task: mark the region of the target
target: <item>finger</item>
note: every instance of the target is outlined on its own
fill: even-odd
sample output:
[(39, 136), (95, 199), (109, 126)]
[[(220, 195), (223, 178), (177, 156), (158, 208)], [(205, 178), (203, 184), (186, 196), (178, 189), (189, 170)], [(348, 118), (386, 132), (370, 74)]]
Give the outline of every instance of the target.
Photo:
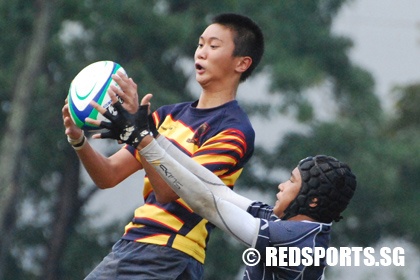
[(72, 128), (66, 128), (65, 131), (65, 135), (69, 136), (69, 138), (74, 139), (79, 139), (81, 134), (80, 132), (76, 131)]
[[(115, 102), (117, 103), (113, 103), (113, 107), (118, 113), (122, 113), (126, 112), (126, 111), (120, 102)], [(110, 114), (112, 113), (111, 111)]]
[(101, 106), (93, 100), (91, 102), (90, 100), (90, 105), (92, 105), (100, 114), (104, 115), (104, 114), (106, 111), (106, 109)]
[(150, 101), (153, 96), (150, 92), (149, 94), (146, 94), (142, 99), (140, 104), (143, 105), (150, 105)]
[(74, 125), (75, 127), (75, 125), (70, 117), (66, 116), (63, 120), (63, 123), (66, 128), (72, 128)]
[(101, 139), (110, 138), (114, 138), (109, 136), (112, 136), (109, 134), (109, 130), (108, 132), (96, 133), (91, 136), (91, 138), (96, 139)]
[(122, 91), (119, 87), (114, 85), (110, 85), (110, 86), (107, 91), (107, 93), (110, 97), (115, 96), (123, 95), (124, 93)]
[(69, 136), (70, 138), (74, 139), (78, 139), (80, 136), (82, 132), (82, 130), (74, 124), (73, 120), (69, 117), (65, 117), (63, 121), (65, 129), (65, 134)]
[(62, 108), (62, 112), (63, 118), (69, 116), (70, 116), (69, 111), (68, 104), (65, 104)]
[(118, 96), (125, 102), (127, 98), (126, 97), (126, 93), (119, 87), (114, 85), (110, 85), (108, 92), (109, 96), (114, 95), (118, 97)]
[(99, 127), (107, 129), (111, 129), (112, 127), (112, 123), (104, 121), (100, 121), (98, 125)]
[(113, 105), (119, 101), (118, 99), (118, 95), (119, 96), (125, 101), (126, 100), (121, 96), (125, 94), (117, 87), (113, 85), (112, 85), (108, 88), (107, 93), (110, 97)]
[(105, 139), (116, 139), (115, 134), (111, 131), (106, 131), (101, 133), (100, 134), (100, 138)]
[(96, 139), (101, 139), (101, 133), (95, 133), (97, 134), (93, 134), (91, 137), (91, 138)]
[(117, 75), (121, 77), (127, 77), (127, 74), (122, 71), (117, 71), (116, 74)]
[(128, 74), (126, 74), (121, 71), (117, 71), (115, 75), (119, 78), (120, 78), (123, 83), (125, 84), (129, 84), (129, 82), (130, 78), (126, 75)]
[(95, 120), (90, 118), (86, 118), (85, 121), (87, 123), (95, 126), (99, 126), (101, 122), (102, 121)]
[(150, 110), (151, 105), (150, 101), (153, 96), (150, 92), (149, 94), (146, 94), (142, 99), (140, 104), (141, 106), (146, 105), (148, 105), (148, 114), (150, 114), (151, 110), (151, 108)]
[(68, 128), (75, 125), (73, 121), (70, 116), (68, 105), (69, 104), (65, 104), (62, 109), (62, 111), (63, 123), (66, 128)]
[(137, 85), (133, 80), (133, 79), (128, 77), (128, 76), (121, 72), (117, 72), (117, 74), (114, 74), (113, 77), (115, 76), (115, 80), (120, 87), (124, 94), (129, 95), (136, 95), (137, 93)]
[(113, 79), (118, 85), (118, 87), (113, 86), (112, 89), (118, 96), (118, 98), (122, 100), (124, 105), (124, 108), (131, 113), (135, 113), (137, 111), (138, 107), (139, 100), (138, 99), (137, 86), (133, 80), (121, 72), (116, 72), (118, 73), (113, 75)]
[(108, 89), (108, 93), (112, 100), (112, 95), (115, 95), (123, 101), (124, 103), (127, 102), (126, 89), (125, 90), (126, 87), (124, 83), (120, 77), (116, 74), (113, 74), (112, 77), (116, 85), (112, 84), (110, 86)]
[(112, 80), (113, 78), (114, 82), (118, 84), (118, 86), (123, 90), (121, 91), (125, 91), (127, 87), (127, 83), (128, 79), (125, 74), (119, 71), (117, 73), (112, 75)]
[(125, 81), (128, 86), (132, 88), (134, 93), (137, 93), (137, 85), (132, 78), (130, 78), (126, 77), (125, 79), (127, 80)]
[(129, 78), (129, 82), (132, 86), (137, 87), (137, 85), (132, 78)]
[[(111, 122), (115, 122), (117, 118), (118, 113), (118, 109), (113, 106), (109, 106), (106, 111), (103, 115), (103, 116)], [(119, 104), (121, 103), (117, 103), (115, 105)], [(102, 125), (102, 122), (99, 124)], [(108, 123), (110, 122), (105, 122)]]

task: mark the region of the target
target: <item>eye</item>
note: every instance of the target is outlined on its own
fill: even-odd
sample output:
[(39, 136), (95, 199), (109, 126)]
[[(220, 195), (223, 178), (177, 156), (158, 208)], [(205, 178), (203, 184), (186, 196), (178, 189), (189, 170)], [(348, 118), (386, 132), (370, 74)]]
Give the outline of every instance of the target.
[(202, 48), (203, 46), (203, 44), (202, 43), (198, 43), (197, 46), (197, 48)]
[(211, 49), (215, 49), (219, 47), (219, 46), (214, 45), (210, 45)]

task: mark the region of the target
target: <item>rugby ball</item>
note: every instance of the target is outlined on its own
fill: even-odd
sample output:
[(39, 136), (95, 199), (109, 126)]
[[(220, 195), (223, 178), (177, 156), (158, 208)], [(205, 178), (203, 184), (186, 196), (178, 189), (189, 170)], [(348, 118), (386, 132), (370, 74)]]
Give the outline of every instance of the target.
[(107, 121), (89, 102), (93, 100), (104, 108), (111, 106), (111, 100), (107, 92), (108, 88), (112, 85), (119, 86), (113, 80), (111, 76), (119, 71), (126, 74), (125, 70), (117, 63), (110, 61), (98, 61), (87, 66), (80, 71), (71, 82), (68, 94), (68, 102), (70, 115), (74, 123), (79, 127), (85, 130), (91, 130), (100, 129), (99, 127), (86, 123), (85, 120), (88, 117), (95, 120), (103, 121)]

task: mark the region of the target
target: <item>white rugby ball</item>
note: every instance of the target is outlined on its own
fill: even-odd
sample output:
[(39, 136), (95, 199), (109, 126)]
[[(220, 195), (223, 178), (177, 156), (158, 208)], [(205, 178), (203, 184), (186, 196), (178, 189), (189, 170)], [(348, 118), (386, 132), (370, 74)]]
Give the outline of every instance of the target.
[(114, 82), (111, 76), (119, 71), (126, 74), (125, 70), (117, 63), (110, 61), (98, 61), (87, 66), (80, 71), (71, 82), (68, 94), (68, 100), (70, 116), (75, 124), (79, 127), (86, 130), (94, 130), (100, 128), (84, 122), (87, 117), (96, 120), (103, 121), (107, 121), (89, 102), (93, 100), (104, 108), (111, 106), (111, 100), (107, 92), (108, 88), (112, 85), (118, 86), (118, 84)]

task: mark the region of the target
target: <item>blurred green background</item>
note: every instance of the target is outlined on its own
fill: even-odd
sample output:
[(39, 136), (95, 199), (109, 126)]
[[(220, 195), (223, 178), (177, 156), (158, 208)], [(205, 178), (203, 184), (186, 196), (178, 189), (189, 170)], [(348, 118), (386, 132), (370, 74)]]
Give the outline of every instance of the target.
[[(85, 175), (76, 155), (67, 143), (62, 122), (61, 111), (72, 78), (86, 65), (99, 60), (112, 60), (121, 64), (132, 78), (139, 84), (139, 94), (154, 93), (153, 107), (197, 98), (199, 91), (194, 79), (193, 56), (200, 34), (208, 24), (210, 16), (223, 12), (237, 12), (252, 17), (261, 27), (265, 36), (266, 52), (255, 76), (240, 86), (238, 100), (251, 117), (257, 134), (257, 149), (251, 161), (246, 167), (235, 189), (247, 195), (273, 203), (277, 184), (286, 179), (299, 160), (309, 155), (322, 154), (332, 155), (349, 164), (358, 178), (358, 187), (355, 197), (344, 214), (345, 219), (333, 227), (332, 246), (376, 246), (403, 247), (407, 254), (405, 267), (388, 266), (386, 276), (379, 276), (380, 266), (366, 271), (361, 267), (327, 268), (326, 279), (400, 279), (420, 279), (420, 268), (413, 260), (419, 260), (420, 236), (419, 202), (420, 160), (420, 74), (414, 80), (388, 88), (378, 87), (377, 77), (353, 58), (354, 40), (333, 29), (340, 11), (361, 1), (329, 0), (276, 1), (232, 0), (218, 1), (166, 0), (38, 0), (32, 1), (12, 0), (0, 2), (0, 124), (2, 128), (0, 154), (0, 279), (82, 279), (108, 253), (113, 243), (123, 234), (123, 227), (130, 219), (135, 206), (127, 213), (128, 196), (120, 201), (100, 199), (100, 192)], [(241, 279), (243, 246), (216, 229), (210, 241), (205, 268), (205, 279)], [(371, 21), (368, 13), (353, 28), (364, 32), (372, 23), (383, 30), (399, 30), (414, 29), (419, 36), (418, 22), (408, 20), (393, 21), (386, 17)], [(119, 192), (135, 184), (137, 206), (143, 203), (141, 173), (112, 191)], [(110, 154), (120, 147), (104, 140), (98, 147), (105, 154)], [(373, 53), (386, 52), (388, 45), (380, 43), (371, 47)], [(384, 63), (384, 67), (404, 70), (404, 65), (391, 65)], [(380, 10), (382, 2), (368, 1), (378, 3), (372, 7)]]

